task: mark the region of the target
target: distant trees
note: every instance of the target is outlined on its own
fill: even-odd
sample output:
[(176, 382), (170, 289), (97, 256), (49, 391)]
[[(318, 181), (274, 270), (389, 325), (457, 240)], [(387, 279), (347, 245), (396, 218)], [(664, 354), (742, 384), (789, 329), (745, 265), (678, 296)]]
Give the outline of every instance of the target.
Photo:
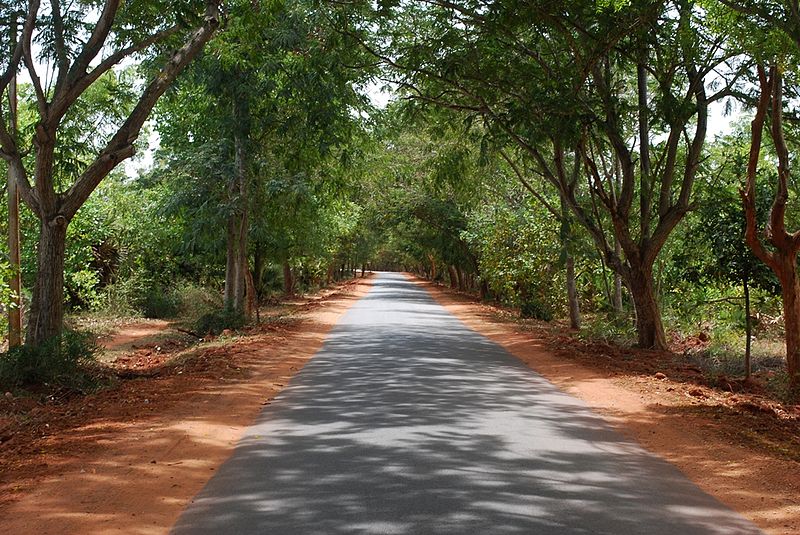
[[(482, 122), (487, 144), (513, 148), (523, 159), (537, 190), (556, 190), (576, 219), (589, 233), (608, 264), (622, 277), (633, 299), (640, 347), (666, 348), (666, 340), (653, 282), (653, 265), (670, 234), (691, 207), (692, 186), (700, 166), (705, 139), (709, 104), (730, 95), (740, 70), (721, 45), (724, 38), (708, 35), (694, 3), (661, 1), (618, 8), (585, 1), (554, 5), (514, 3), (482, 9), (468, 2), (432, 2), (412, 8), (403, 8), (383, 19), (385, 31), (392, 37), (383, 50), (366, 45), (387, 66), (406, 95), (423, 105), (441, 106)], [(714, 92), (707, 92), (711, 73), (723, 70), (728, 78), (718, 78)]]

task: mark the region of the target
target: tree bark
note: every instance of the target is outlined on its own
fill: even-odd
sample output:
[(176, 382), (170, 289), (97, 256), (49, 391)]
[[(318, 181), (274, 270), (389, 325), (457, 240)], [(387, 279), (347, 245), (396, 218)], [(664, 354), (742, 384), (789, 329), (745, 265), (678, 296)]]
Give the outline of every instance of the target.
[(742, 279), (745, 303), (745, 322), (746, 340), (744, 369), (745, 375), (745, 380), (749, 380), (752, 372), (751, 357), (752, 330), (751, 311), (751, 307), (748, 276), (744, 275)]
[(666, 337), (659, 307), (654, 289), (654, 282), (652, 274), (652, 266), (631, 265), (629, 287), (636, 311), (636, 327), (639, 347), (663, 350), (667, 349)]
[(785, 330), (785, 336), (787, 371), (793, 385), (797, 385), (800, 381), (800, 282), (797, 269), (796, 254), (782, 256), (782, 272), (779, 276), (781, 282)]
[[(17, 184), (25, 177), (15, 176), (19, 169), (9, 165), (7, 178), (8, 200), (8, 237), (9, 259), (13, 272), (9, 284), (12, 294), (12, 302), (8, 312), (8, 348), (15, 347), (22, 344), (22, 312), (20, 270), (21, 266), (20, 253), (20, 200)], [(16, 137), (18, 128), (18, 104), (17, 77), (15, 72), (9, 83), (8, 89), (9, 99), (10, 133)], [(16, 42), (17, 24), (16, 17), (12, 17), (10, 28), (10, 32), (12, 44), (12, 56), (17, 44)]]
[(225, 280), (223, 298), (225, 308), (233, 309), (234, 305), (236, 266), (236, 245), (237, 229), (236, 220), (233, 214), (229, 214), (226, 223), (226, 261)]
[(560, 236), (566, 267), (566, 281), (569, 313), (571, 329), (579, 329), (581, 322), (575, 275), (574, 258), (571, 253), (571, 246), (572, 236), (569, 209), (563, 195), (560, 202), (561, 208), (561, 221)]
[(566, 278), (568, 301), (570, 321), (571, 328), (576, 329), (580, 329), (581, 323), (580, 309), (577, 292), (574, 263), (574, 258), (571, 256), (567, 256), (566, 261)]
[[(612, 304), (615, 315), (621, 316), (623, 312), (623, 298), (622, 291), (623, 281), (621, 275), (615, 270), (613, 271), (614, 277), (614, 286)], [(615, 240), (615, 252), (618, 257), (621, 257), (621, 249), (618, 241)]]
[(486, 299), (490, 294), (489, 287), (487, 281), (486, 281), (482, 279), (480, 280), (479, 291), (479, 295), (480, 299)]
[(63, 216), (59, 215), (52, 218), (43, 218), (40, 228), (37, 257), (37, 275), (32, 298), (28, 326), (25, 343), (28, 345), (37, 346), (50, 339), (61, 334), (63, 322), (63, 313), (64, 261), (66, 234), (68, 222)]
[(458, 286), (458, 277), (456, 269), (453, 265), (448, 265), (448, 272), (450, 284), (450, 289), (456, 289)]
[(294, 282), (291, 267), (288, 261), (283, 261), (283, 271), (284, 293), (288, 296), (293, 295), (294, 291)]

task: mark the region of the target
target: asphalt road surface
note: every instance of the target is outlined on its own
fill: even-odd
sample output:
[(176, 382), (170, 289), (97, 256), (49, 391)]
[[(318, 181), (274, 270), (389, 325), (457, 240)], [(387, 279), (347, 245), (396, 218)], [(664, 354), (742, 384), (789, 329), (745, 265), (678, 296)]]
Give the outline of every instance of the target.
[(707, 534), (733, 535), (762, 533), (749, 522), (697, 488), (675, 468), (615, 432), (580, 401), (563, 393), (495, 344), (465, 327), (421, 289), (398, 274), (380, 273), (371, 291), (348, 311), (328, 337), (323, 348), (264, 411), (231, 456), (182, 515), (174, 528), (174, 534), (336, 535), (341, 534), (520, 534), (543, 535), (603, 534), (684, 535)]

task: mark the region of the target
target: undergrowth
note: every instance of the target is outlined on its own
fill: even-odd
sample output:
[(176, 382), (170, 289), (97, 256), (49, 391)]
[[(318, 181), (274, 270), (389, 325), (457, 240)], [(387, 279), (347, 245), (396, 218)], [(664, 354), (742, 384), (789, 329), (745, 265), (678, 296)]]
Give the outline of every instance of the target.
[(246, 322), (244, 316), (228, 308), (224, 308), (215, 310), (205, 314), (199, 318), (195, 324), (194, 331), (202, 335), (209, 334), (218, 335), (227, 329), (235, 330), (244, 326)]
[(13, 348), (0, 355), (0, 385), (7, 390), (22, 389), (26, 390), (31, 388), (49, 390), (60, 388), (84, 393), (97, 390), (104, 384), (105, 378), (99, 369), (96, 359), (98, 348), (93, 333), (65, 330), (62, 334), (34, 347), (25, 345)]
[(590, 341), (597, 341), (624, 346), (632, 346), (637, 340), (635, 328), (629, 318), (625, 317), (619, 317), (612, 315), (597, 315), (595, 316), (586, 318), (579, 334), (580, 339)]

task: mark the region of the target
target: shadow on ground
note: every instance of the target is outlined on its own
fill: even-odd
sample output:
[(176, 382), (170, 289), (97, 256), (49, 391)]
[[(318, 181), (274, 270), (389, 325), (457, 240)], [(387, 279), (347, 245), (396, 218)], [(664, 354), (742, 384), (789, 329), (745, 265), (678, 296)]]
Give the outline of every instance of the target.
[(493, 343), (469, 330), (419, 289), (396, 275), (382, 275), (368, 296), (353, 307), (329, 336), (324, 347), (263, 414), (233, 454), (181, 518), (173, 533), (385, 534), (464, 533), (589, 534), (751, 534), (759, 530), (700, 490), (671, 465), (649, 454), (614, 431), (580, 401), (562, 393)]

